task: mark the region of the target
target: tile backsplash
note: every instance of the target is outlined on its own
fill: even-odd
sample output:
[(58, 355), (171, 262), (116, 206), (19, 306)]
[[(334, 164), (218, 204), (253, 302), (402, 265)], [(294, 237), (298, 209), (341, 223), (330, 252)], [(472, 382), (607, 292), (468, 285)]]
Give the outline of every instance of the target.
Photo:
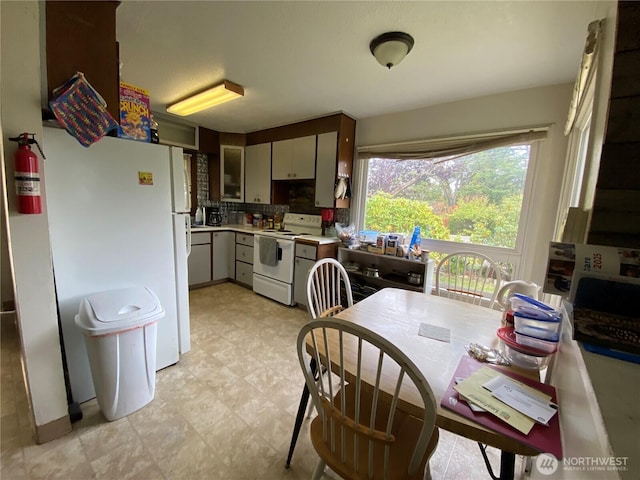
[(197, 153), (197, 183), (196, 187), (198, 206), (210, 206), (206, 204), (209, 197), (209, 183), (208, 158), (206, 154)]
[[(292, 189), (290, 205), (272, 205), (245, 203), (215, 201), (209, 200), (209, 161), (207, 155), (198, 153), (197, 156), (197, 178), (196, 193), (198, 206), (211, 207), (218, 207), (223, 218), (223, 223), (228, 224), (238, 218), (237, 212), (252, 213), (260, 213), (267, 217), (275, 215), (277, 213), (283, 214), (292, 211), (299, 213), (310, 213), (320, 215), (320, 209), (313, 207), (311, 202), (311, 208), (306, 208), (309, 203), (306, 198), (311, 194), (304, 189)], [(348, 224), (350, 220), (350, 209), (336, 209), (335, 218), (335, 222)]]

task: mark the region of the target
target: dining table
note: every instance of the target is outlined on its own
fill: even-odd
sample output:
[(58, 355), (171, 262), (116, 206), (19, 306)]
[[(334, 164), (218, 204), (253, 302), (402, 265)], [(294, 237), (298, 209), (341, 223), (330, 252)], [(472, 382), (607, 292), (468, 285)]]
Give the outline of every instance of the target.
[[(465, 347), (472, 342), (497, 349), (499, 341), (496, 332), (501, 325), (502, 312), (485, 307), (433, 295), (396, 288), (385, 288), (337, 314), (336, 318), (361, 325), (380, 335), (403, 351), (423, 374), (429, 383), (437, 400), (436, 426), (440, 428), (475, 441), (501, 450), (501, 458), (499, 478), (503, 480), (514, 478), (515, 455), (534, 456), (540, 453), (510, 437), (487, 428), (440, 405), (440, 401), (447, 389), (462, 357), (468, 355)], [(415, 389), (402, 392), (399, 407), (414, 415), (422, 416), (423, 404)], [(449, 329), (449, 341), (436, 340), (419, 334), (422, 323)], [(513, 367), (502, 367), (538, 381), (540, 372)], [(387, 391), (393, 391), (394, 385), (389, 385)], [(312, 346), (308, 344), (306, 349), (310, 350)]]

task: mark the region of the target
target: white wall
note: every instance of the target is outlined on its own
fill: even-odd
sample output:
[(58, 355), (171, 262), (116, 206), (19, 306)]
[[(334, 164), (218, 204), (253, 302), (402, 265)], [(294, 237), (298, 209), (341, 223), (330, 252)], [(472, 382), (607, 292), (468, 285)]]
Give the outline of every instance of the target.
[[(46, 206), (46, 193), (43, 188), (43, 213), (39, 215), (24, 215), (17, 213), (15, 203), (15, 190), (13, 186), (13, 156), (17, 148), (17, 143), (9, 142), (8, 138), (23, 132), (36, 133), (36, 139), (42, 139), (40, 48), (40, 15), (38, 2), (0, 2), (1, 32), (1, 125), (3, 141), (3, 158), (2, 167), (7, 179), (8, 215), (8, 234), (13, 262), (16, 291), (16, 308), (23, 352), (24, 367), (32, 411), (36, 427), (67, 416), (67, 404), (59, 339)], [(42, 178), (45, 174), (45, 163), (40, 159), (39, 169)]]
[[(531, 89), (471, 99), (409, 111), (358, 120), (357, 125), (356, 144), (360, 146), (418, 140), (434, 137), (546, 125), (550, 125), (549, 133), (540, 150), (534, 172), (533, 195), (533, 206), (523, 252), (520, 278), (530, 280), (542, 285), (544, 281), (549, 242), (553, 237), (558, 200), (560, 193), (567, 146), (567, 139), (563, 133), (572, 91), (572, 83)], [(580, 60), (576, 59), (576, 74)]]
[[(0, 306), (3, 310), (10, 310), (9, 305), (14, 302), (13, 286), (13, 282), (10, 265), (10, 260), (8, 248), (8, 241), (6, 229), (6, 217), (4, 207), (0, 205)], [(0, 182), (0, 198), (5, 198), (4, 189), (4, 182)]]
[[(560, 467), (553, 475), (533, 469), (531, 479), (625, 479), (638, 478), (638, 405), (637, 397), (639, 378), (637, 365), (582, 351), (574, 340), (570, 340), (571, 327), (569, 323), (564, 328), (561, 348), (555, 362), (550, 384), (556, 386), (560, 402), (561, 428), (565, 457), (628, 457), (628, 468), (624, 471), (587, 471), (583, 469), (570, 470)], [(595, 91), (593, 112), (587, 158), (593, 173), (586, 179), (587, 185), (583, 185), (583, 205), (588, 209), (592, 203), (602, 145), (606, 130), (615, 48), (617, 16), (617, 2), (613, 1), (597, 2), (596, 18), (603, 19), (597, 82)]]

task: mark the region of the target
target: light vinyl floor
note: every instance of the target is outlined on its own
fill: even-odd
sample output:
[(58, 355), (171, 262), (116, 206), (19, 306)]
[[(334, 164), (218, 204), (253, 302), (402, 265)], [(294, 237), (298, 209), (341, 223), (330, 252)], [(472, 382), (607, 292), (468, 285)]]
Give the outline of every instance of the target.
[[(309, 318), (305, 310), (282, 306), (232, 282), (190, 291), (192, 350), (181, 357), (180, 362), (157, 373), (155, 399), (137, 412), (113, 422), (106, 422), (95, 399), (82, 404), (83, 419), (73, 424), (73, 431), (62, 438), (37, 446), (32, 438), (20, 360), (19, 338), (13, 320), (3, 317), (1, 335), (1, 400), (0, 479), (5, 480), (41, 479), (95, 480), (266, 479), (309, 479), (317, 458), (309, 439), (309, 420), (305, 419), (290, 470), (284, 466), (303, 383), (295, 345), (298, 330)], [(490, 479), (476, 443), (441, 430), (439, 445), (430, 462), (432, 477), (436, 479)], [(499, 451), (488, 449), (495, 471), (499, 469)], [(335, 478), (329, 471), (324, 478)], [(517, 470), (522, 470), (518, 459)]]

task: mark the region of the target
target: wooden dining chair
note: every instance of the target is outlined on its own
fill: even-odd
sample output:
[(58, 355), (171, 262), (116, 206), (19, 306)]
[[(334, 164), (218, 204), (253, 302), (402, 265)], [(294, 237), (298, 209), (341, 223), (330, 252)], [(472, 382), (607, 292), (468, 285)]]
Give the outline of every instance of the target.
[(347, 273), (342, 264), (335, 259), (331, 258), (326, 258), (317, 261), (311, 269), (307, 278), (307, 296), (309, 313), (311, 318), (331, 317), (339, 313), (342, 309), (347, 308), (353, 305), (353, 299), (350, 281)]
[(462, 251), (446, 255), (438, 264), (435, 274), (436, 280), (435, 291), (436, 295), (492, 308), (495, 302), (502, 280), (501, 269), (492, 259), (485, 255), (474, 252)]
[[(312, 479), (320, 479), (327, 465), (344, 479), (416, 479), (431, 478), (428, 463), (438, 443), (439, 433), (435, 426), (436, 400), (429, 383), (411, 360), (395, 346), (379, 335), (358, 324), (330, 318), (319, 318), (302, 327), (297, 340), (298, 357), (310, 392), (319, 414), (312, 421), (310, 428), (311, 441), (319, 457)], [(417, 392), (422, 402), (422, 414), (417, 416), (410, 415), (401, 409), (401, 393), (403, 386)], [(310, 358), (314, 358), (317, 364), (331, 370), (332, 374), (316, 378), (310, 366)]]
[[(326, 258), (317, 261), (311, 268), (307, 277), (307, 300), (309, 313), (311, 319), (318, 317), (332, 317), (344, 309), (353, 305), (353, 298), (350, 281), (347, 273), (341, 263), (332, 258)], [(308, 404), (309, 392), (306, 384), (303, 388), (286, 463), (286, 468), (289, 468), (297, 440)], [(318, 377), (315, 360), (311, 359), (310, 367)], [(307, 416), (311, 416), (313, 405), (312, 404)]]

